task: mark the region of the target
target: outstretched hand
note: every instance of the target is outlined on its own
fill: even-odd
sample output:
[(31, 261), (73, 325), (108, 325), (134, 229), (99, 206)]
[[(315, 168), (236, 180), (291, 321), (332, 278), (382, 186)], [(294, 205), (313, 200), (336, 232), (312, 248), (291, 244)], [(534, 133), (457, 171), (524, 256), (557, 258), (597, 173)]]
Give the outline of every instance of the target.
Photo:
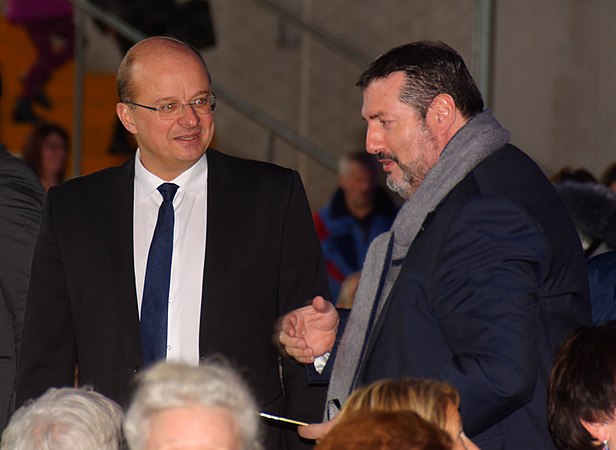
[(282, 348), (287, 354), (302, 363), (312, 363), (314, 358), (332, 350), (335, 341), (339, 317), (334, 305), (322, 297), (317, 295), (310, 305), (292, 311), (282, 318), (279, 331), (278, 338)]

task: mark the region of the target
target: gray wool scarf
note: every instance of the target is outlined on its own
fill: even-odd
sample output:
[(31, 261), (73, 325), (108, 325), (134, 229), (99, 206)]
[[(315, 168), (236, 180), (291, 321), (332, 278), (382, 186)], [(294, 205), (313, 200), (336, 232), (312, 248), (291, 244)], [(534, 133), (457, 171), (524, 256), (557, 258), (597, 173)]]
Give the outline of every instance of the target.
[(400, 272), (401, 264), (392, 265), (392, 261), (402, 261), (428, 214), (433, 211), (455, 186), (482, 161), (509, 141), (510, 133), (504, 129), (489, 110), (486, 110), (472, 118), (457, 132), (444, 149), (437, 163), (430, 171), (416, 192), (404, 203), (395, 220), (390, 231), (379, 235), (370, 246), (362, 269), (360, 281), (350, 317), (337, 352), (328, 392), (325, 419), (332, 419), (337, 412), (337, 406), (343, 404), (354, 387), (356, 374), (363, 358), (363, 349), (373, 325), (376, 321)]

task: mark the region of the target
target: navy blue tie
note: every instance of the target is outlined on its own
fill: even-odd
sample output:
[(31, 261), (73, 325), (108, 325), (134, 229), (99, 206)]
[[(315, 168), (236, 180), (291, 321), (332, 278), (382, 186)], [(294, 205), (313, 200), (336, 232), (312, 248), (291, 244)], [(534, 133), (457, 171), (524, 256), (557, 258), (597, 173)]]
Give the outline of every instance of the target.
[(149, 365), (159, 360), (166, 358), (167, 342), (167, 321), (171, 266), (173, 246), (174, 212), (172, 201), (178, 188), (177, 184), (165, 183), (157, 187), (163, 198), (163, 201), (159, 209), (157, 221), (149, 251), (146, 269), (142, 301), (140, 327), (141, 332), (143, 363)]

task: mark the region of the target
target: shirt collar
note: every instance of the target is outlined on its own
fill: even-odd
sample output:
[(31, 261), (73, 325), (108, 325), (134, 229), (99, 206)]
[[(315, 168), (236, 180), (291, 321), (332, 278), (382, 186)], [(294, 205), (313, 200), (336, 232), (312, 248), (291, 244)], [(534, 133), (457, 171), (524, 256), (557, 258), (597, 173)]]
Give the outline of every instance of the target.
[[(205, 195), (207, 186), (208, 168), (206, 151), (197, 163), (174, 179), (168, 182), (177, 184), (181, 190), (187, 190), (199, 195)], [(140, 157), (140, 150), (137, 149), (135, 160), (135, 180), (136, 200), (138, 201), (151, 195), (161, 184), (166, 182), (146, 169), (141, 162)]]

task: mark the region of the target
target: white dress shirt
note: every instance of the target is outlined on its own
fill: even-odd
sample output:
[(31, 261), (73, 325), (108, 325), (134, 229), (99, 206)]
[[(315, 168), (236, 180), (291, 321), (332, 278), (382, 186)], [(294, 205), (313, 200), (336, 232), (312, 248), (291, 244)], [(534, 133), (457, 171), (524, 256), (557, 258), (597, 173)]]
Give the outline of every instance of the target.
[[(179, 186), (173, 201), (175, 217), (168, 314), (167, 359), (184, 362), (195, 365), (199, 364), (199, 336), (206, 239), (207, 187), (208, 166), (205, 154), (195, 165), (170, 182)], [(140, 161), (140, 153), (138, 149), (135, 160), (134, 205), (134, 256), (136, 287), (138, 304), (140, 315), (148, 253), (157, 220), (159, 207), (162, 202), (162, 195), (156, 190), (159, 185), (166, 182), (148, 171)]]

